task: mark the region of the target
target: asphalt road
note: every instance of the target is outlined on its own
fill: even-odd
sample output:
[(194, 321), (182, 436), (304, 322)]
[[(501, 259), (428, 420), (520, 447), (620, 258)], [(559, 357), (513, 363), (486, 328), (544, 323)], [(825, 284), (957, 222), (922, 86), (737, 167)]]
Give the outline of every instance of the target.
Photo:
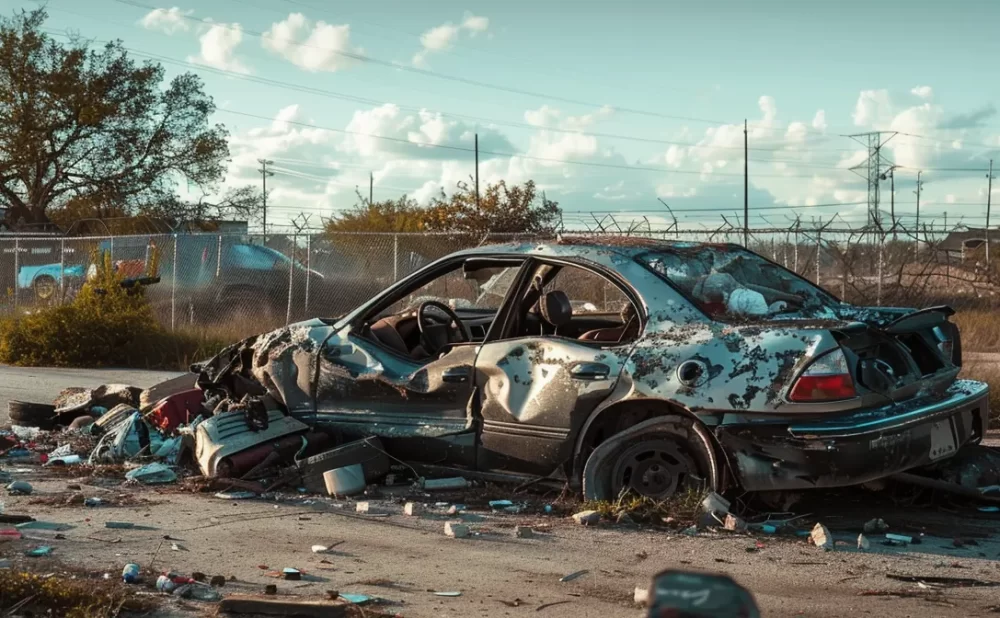
[(23, 368), (4, 366), (0, 366), (0, 426), (8, 423), (7, 404), (9, 400), (18, 400), (45, 403), (51, 402), (60, 391), (68, 387), (80, 387), (91, 388), (110, 383), (123, 383), (144, 388), (176, 376), (177, 372), (148, 371), (113, 369)]

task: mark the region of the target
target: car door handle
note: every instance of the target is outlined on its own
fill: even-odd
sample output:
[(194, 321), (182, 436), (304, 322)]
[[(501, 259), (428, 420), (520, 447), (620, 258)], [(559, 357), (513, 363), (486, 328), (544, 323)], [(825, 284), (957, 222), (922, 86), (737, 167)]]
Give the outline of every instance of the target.
[(469, 381), (469, 371), (467, 367), (453, 367), (444, 370), (442, 374), (442, 381), (448, 383), (463, 383)]
[(610, 367), (604, 364), (600, 363), (583, 362), (573, 366), (570, 371), (571, 377), (578, 380), (594, 381), (607, 380), (610, 374)]

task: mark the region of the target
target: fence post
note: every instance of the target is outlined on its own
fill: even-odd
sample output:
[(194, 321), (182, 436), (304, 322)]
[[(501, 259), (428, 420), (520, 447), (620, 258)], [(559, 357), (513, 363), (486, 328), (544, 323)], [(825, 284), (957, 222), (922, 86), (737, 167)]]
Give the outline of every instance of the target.
[(178, 241), (177, 234), (173, 234), (172, 276), (171, 289), (171, 331), (175, 331), (176, 319), (176, 297), (177, 275)]
[(294, 262), (295, 248), (297, 237), (293, 235), (289, 259), (289, 274), (288, 297), (286, 316), (286, 326), (290, 324), (292, 311), (293, 297)]
[(797, 228), (794, 234), (793, 263), (793, 271), (797, 274), (799, 274), (798, 266), (799, 264), (799, 234)]
[(816, 246), (816, 283), (818, 287), (820, 285), (821, 255), (821, 231), (817, 231)]
[(215, 277), (218, 278), (221, 274), (221, 263), (223, 236), (220, 234), (217, 239), (217, 264)]
[(307, 317), (309, 316), (310, 287), (311, 263), (311, 238), (312, 234), (306, 234), (306, 262), (304, 305)]
[(60, 298), (59, 303), (61, 306), (65, 301), (65, 277), (64, 273), (65, 265), (65, 238), (60, 238), (60, 266), (59, 289)]
[(884, 244), (885, 238), (884, 232), (879, 231), (878, 257), (877, 262), (877, 306), (881, 306), (882, 283), (883, 273)]
[(19, 250), (20, 252), (19, 243), (19, 239), (15, 236), (14, 249), (14, 284), (13, 288), (14, 294), (14, 305), (15, 313), (18, 306), (19, 288)]
[(398, 238), (398, 233), (393, 235), (393, 282), (399, 281), (398, 270), (398, 251), (399, 247)]

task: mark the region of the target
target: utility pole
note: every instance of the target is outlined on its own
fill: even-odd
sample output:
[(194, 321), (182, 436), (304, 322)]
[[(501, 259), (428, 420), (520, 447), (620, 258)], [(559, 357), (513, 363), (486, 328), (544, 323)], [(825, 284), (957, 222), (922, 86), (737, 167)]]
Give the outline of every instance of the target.
[(916, 184), (917, 188), (915, 192), (916, 198), (916, 244), (915, 254), (919, 254), (920, 218), (920, 201), (922, 184), (923, 184), (920, 178), (922, 171), (918, 171), (917, 180)]
[(991, 159), (989, 164), (988, 183), (986, 218), (985, 233), (985, 243), (986, 247), (985, 252), (985, 258), (988, 276), (990, 271), (990, 245), (989, 232), (991, 208), (991, 197), (993, 160)]
[(885, 168), (891, 165), (885, 159), (881, 153), (882, 147), (898, 134), (892, 131), (884, 140), (882, 135), (889, 132), (872, 132), (845, 136), (854, 140), (863, 146), (869, 151), (866, 161), (849, 169), (866, 180), (868, 184), (868, 208), (869, 212), (868, 225), (875, 224), (881, 228), (881, 216), (879, 210), (879, 201), (880, 181), (885, 173)]
[(479, 160), (478, 137), (478, 133), (476, 133), (474, 137), (475, 157), (475, 181), (476, 203), (478, 209), (480, 205), (479, 174)]
[(369, 196), (369, 200), (368, 204), (370, 208), (373, 203), (373, 172), (370, 172)]
[(748, 140), (747, 121), (745, 118), (744, 131), (744, 247), (749, 249), (749, 224), (748, 201)]
[(263, 201), (262, 205), (263, 209), (263, 225), (264, 243), (266, 246), (267, 236), (267, 195), (266, 178), (275, 174), (267, 170), (267, 165), (273, 165), (274, 161), (265, 159), (258, 159), (258, 161), (262, 167), (258, 170), (262, 176), (262, 195)]

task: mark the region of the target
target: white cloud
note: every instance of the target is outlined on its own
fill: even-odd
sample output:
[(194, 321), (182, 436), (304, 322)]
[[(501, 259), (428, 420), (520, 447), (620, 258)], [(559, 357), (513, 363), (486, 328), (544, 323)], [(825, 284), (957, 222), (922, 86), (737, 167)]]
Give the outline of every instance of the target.
[(478, 16), (466, 12), (461, 24), (455, 24), (450, 22), (430, 28), (422, 34), (420, 38), (422, 49), (415, 54), (411, 60), (415, 67), (427, 67), (427, 59), (431, 53), (445, 51), (452, 48), (464, 31), (470, 38), (487, 31), (489, 27), (489, 21), (488, 17)]
[(342, 25), (333, 25), (320, 21), (313, 24), (301, 13), (292, 13), (285, 20), (274, 23), (261, 39), (264, 48), (276, 53), (300, 68), (314, 72), (324, 71), (333, 72), (345, 69), (359, 62), (356, 56), (363, 55), (363, 50), (352, 46), (350, 39), (350, 26), (346, 24)]
[(821, 109), (816, 112), (816, 113), (811, 124), (814, 129), (821, 131), (825, 131), (828, 125), (826, 120), (825, 111)]
[(157, 8), (146, 14), (139, 22), (142, 26), (148, 29), (161, 31), (167, 34), (172, 34), (189, 31), (191, 27), (190, 21), (186, 17), (193, 14), (193, 10), (183, 11), (177, 6), (168, 9)]
[(241, 43), (243, 39), (243, 33), (239, 23), (225, 24), (220, 24), (213, 25), (199, 37), (200, 45), (200, 52), (198, 56), (189, 57), (189, 61), (195, 62), (223, 70), (241, 73), (250, 73), (249, 69), (235, 54), (236, 49)]
[(910, 92), (914, 95), (922, 99), (931, 99), (933, 95), (933, 91), (932, 87), (924, 85), (926, 86), (920, 86), (913, 88)]
[(886, 118), (891, 112), (891, 105), (888, 91), (884, 89), (879, 90), (865, 90), (861, 92), (855, 106), (855, 110), (852, 117), (856, 126), (874, 126)]
[(525, 111), (524, 118), (528, 124), (541, 128), (555, 128), (566, 130), (581, 131), (601, 120), (608, 118), (614, 114), (614, 108), (606, 105), (594, 112), (578, 116), (564, 116), (562, 111), (547, 105), (544, 105), (538, 109)]

